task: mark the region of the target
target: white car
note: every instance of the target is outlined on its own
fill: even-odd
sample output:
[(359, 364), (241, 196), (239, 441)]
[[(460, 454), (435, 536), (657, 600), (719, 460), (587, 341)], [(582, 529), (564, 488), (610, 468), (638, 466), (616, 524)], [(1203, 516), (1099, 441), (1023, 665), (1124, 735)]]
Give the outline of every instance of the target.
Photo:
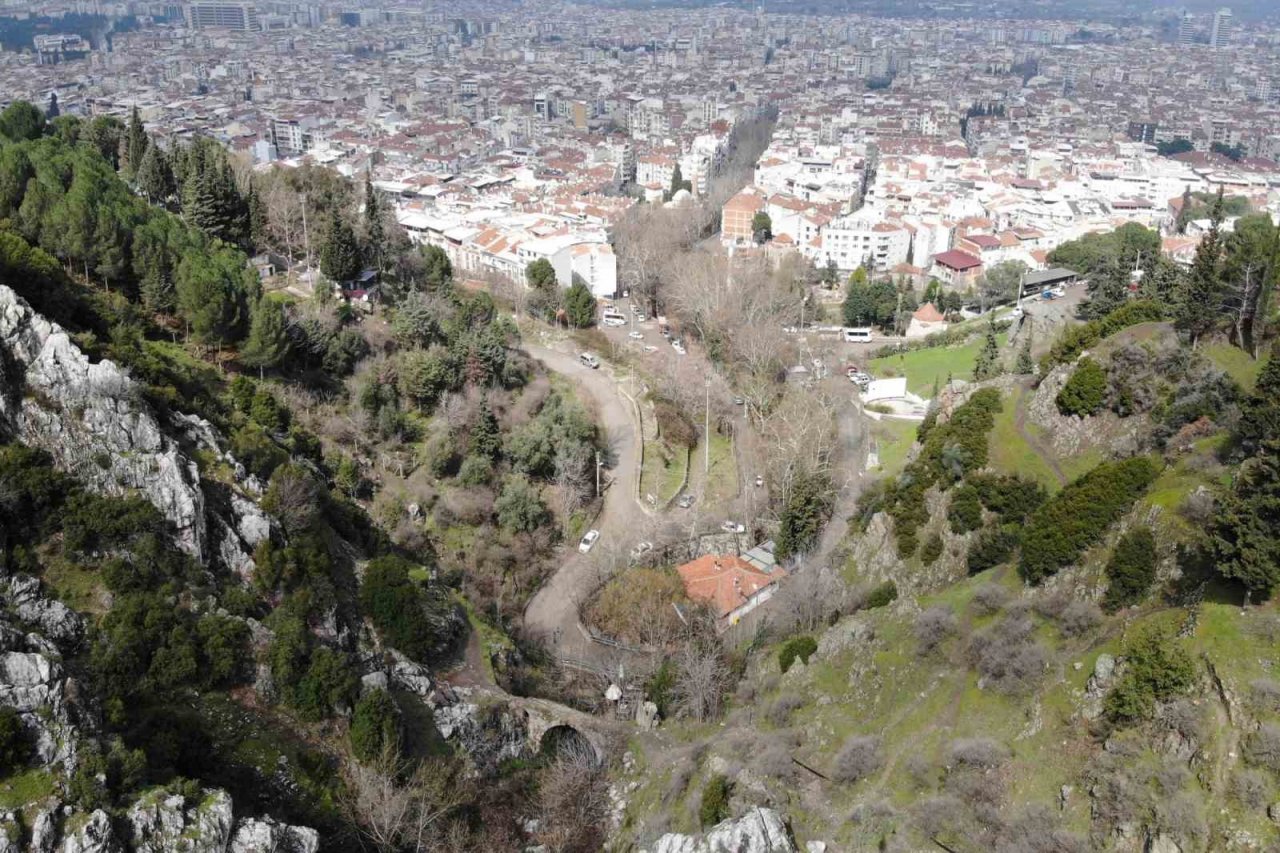
[(637, 331), (633, 331), (629, 333), (629, 338), (637, 340), (644, 340), (644, 333)]
[(595, 529), (591, 529), (583, 536), (578, 547), (579, 551), (584, 554), (589, 552), (600, 537), (600, 532)]
[(585, 366), (591, 369), (598, 369), (600, 365), (600, 361), (594, 354), (588, 353), (582, 353), (579, 358), (580, 362)]
[(745, 533), (745, 525), (727, 520), (721, 524), (721, 530), (728, 533)]
[(681, 343), (677, 342), (673, 342), (672, 346), (675, 352), (683, 357), (687, 352), (685, 348)]

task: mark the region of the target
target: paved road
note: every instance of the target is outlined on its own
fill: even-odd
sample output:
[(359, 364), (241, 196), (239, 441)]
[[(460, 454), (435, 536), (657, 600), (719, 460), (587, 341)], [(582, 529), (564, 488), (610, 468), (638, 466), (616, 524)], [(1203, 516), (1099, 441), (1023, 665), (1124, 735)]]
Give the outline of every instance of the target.
[(550, 370), (569, 379), (594, 402), (609, 441), (613, 465), (606, 473), (608, 484), (604, 492), (604, 506), (594, 526), (601, 531), (601, 538), (590, 555), (578, 553), (577, 543), (564, 543), (561, 567), (543, 586), (526, 607), (524, 619), (526, 628), (536, 635), (544, 636), (553, 652), (559, 657), (599, 663), (614, 657), (583, 638), (577, 627), (579, 602), (594, 589), (598, 582), (596, 564), (608, 549), (629, 548), (639, 539), (645, 514), (635, 500), (638, 451), (637, 428), (631, 404), (618, 390), (612, 375), (606, 366), (594, 371), (582, 365), (575, 354), (562, 352), (526, 342), (523, 347)]

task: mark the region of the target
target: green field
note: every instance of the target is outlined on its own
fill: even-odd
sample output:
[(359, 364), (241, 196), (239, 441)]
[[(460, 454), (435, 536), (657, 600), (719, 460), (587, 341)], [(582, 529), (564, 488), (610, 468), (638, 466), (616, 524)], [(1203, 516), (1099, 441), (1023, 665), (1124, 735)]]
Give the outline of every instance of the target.
[[(961, 346), (927, 348), (871, 360), (869, 367), (871, 374), (877, 378), (906, 376), (909, 391), (926, 398), (931, 398), (935, 384), (940, 386), (946, 382), (949, 376), (955, 379), (972, 380), (973, 367), (984, 339), (980, 336)], [(1003, 353), (1007, 342), (1007, 334), (1001, 333), (997, 338)]]
[[(737, 496), (739, 487), (739, 473), (731, 439), (718, 433), (711, 436), (709, 459), (710, 463), (703, 492), (703, 502), (710, 504), (729, 500)], [(706, 449), (700, 442), (691, 455), (692, 465), (697, 466), (704, 466)]]
[(906, 463), (908, 454), (915, 441), (918, 428), (917, 422), (886, 419), (878, 422), (873, 422), (871, 433), (875, 440), (879, 459), (879, 472), (888, 478), (901, 472)]
[[(1032, 393), (1019, 386), (1012, 395), (1004, 398), (1002, 411), (997, 414), (989, 439), (990, 464), (997, 470), (1008, 473), (1015, 473), (1034, 479), (1051, 491), (1056, 491), (1061, 484), (1050, 463), (1038, 453), (1016, 428), (1017, 409), (1027, 394)], [(1030, 429), (1029, 425), (1024, 425), (1024, 429)]]
[(640, 489), (642, 498), (647, 500), (647, 495), (653, 495), (659, 507), (676, 496), (684, 481), (689, 462), (690, 452), (684, 448), (669, 450), (661, 440), (644, 442), (644, 459), (641, 475)]
[(1245, 351), (1226, 343), (1216, 343), (1204, 347), (1203, 354), (1219, 368), (1229, 375), (1246, 391), (1252, 391), (1264, 360), (1256, 361)]

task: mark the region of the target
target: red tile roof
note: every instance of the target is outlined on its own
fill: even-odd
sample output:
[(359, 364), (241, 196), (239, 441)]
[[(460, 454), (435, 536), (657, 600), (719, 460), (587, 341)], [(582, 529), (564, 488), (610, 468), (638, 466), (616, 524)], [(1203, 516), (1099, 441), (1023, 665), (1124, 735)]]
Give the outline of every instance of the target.
[(966, 252), (958, 250), (950, 250), (934, 256), (934, 262), (957, 271), (965, 271), (981, 266), (982, 262), (977, 258)]
[(708, 603), (720, 618), (725, 617), (744, 604), (755, 594), (775, 582), (775, 578), (736, 556), (730, 555), (706, 555), (677, 568), (689, 599)]

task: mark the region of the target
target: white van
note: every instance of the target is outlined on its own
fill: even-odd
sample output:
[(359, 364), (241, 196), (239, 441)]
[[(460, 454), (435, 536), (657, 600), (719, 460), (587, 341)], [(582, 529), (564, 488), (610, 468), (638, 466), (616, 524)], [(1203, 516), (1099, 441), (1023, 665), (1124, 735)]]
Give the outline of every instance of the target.
[(606, 310), (602, 315), (602, 322), (604, 326), (617, 327), (624, 326), (628, 323), (625, 316), (615, 310)]
[(599, 359), (594, 354), (588, 353), (582, 353), (579, 358), (581, 363), (585, 366), (591, 369), (598, 369), (600, 365)]
[(870, 343), (872, 340), (872, 328), (844, 328), (844, 341), (850, 343)]

